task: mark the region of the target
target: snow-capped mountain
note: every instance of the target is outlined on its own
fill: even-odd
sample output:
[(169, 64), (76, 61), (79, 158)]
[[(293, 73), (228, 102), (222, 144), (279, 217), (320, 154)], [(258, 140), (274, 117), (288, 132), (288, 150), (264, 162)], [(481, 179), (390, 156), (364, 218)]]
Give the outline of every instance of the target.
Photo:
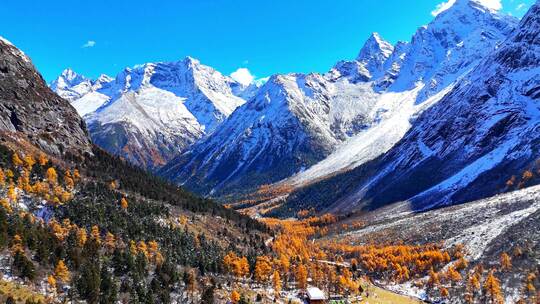
[(381, 74), (385, 71), (385, 64), (390, 56), (394, 53), (394, 47), (389, 43), (383, 40), (378, 33), (373, 33), (365, 43), (356, 59), (351, 61), (339, 61), (330, 72), (328, 76), (334, 79), (338, 79), (341, 77), (346, 77), (351, 83), (364, 82), (373, 79), (379, 78)]
[(60, 95), (71, 101), (72, 104), (85, 119), (94, 142), (110, 152), (124, 157), (135, 164), (152, 169), (162, 165), (204, 135), (211, 133), (240, 105), (246, 101), (238, 96), (249, 96), (254, 89), (250, 86), (245, 86), (187, 56), (183, 61), (164, 63), (150, 63), (125, 69), (113, 79), (104, 75), (93, 81), (79, 75), (68, 69), (50, 85)]
[(456, 0), (452, 7), (437, 15), (433, 21), (428, 25), (419, 29), (412, 38), (406, 58), (401, 66), (399, 75), (390, 88), (391, 91), (401, 91), (410, 89), (418, 86), (419, 81), (426, 85), (420, 93), (420, 101), (426, 100), (430, 96), (446, 87), (469, 70), (481, 59), (498, 43), (504, 40), (517, 24), (517, 19), (493, 10), (485, 6), (481, 1), (471, 0)]
[(411, 127), (413, 119), (439, 101), (451, 89), (456, 82), (478, 64), (486, 50), (494, 50), (511, 32), (517, 23), (515, 19), (489, 9), (472, 0), (458, 0), (452, 7), (441, 13), (428, 25), (420, 28), (412, 38), (410, 43), (398, 42), (394, 48), (394, 53), (390, 55), (384, 65), (387, 70), (380, 78), (373, 80), (373, 89), (380, 93), (378, 101), (372, 111), (375, 123), (369, 128), (349, 140), (323, 161), (283, 182), (296, 186), (300, 186), (344, 170), (350, 170), (385, 153), (401, 139)]
[(213, 134), (194, 145), (190, 150), (176, 158), (161, 170), (161, 174), (177, 182), (182, 183), (197, 191), (216, 193), (225, 189), (243, 189), (273, 182), (286, 177), (321, 160), (332, 151), (333, 147), (348, 137), (348, 133), (363, 128), (369, 118), (363, 116), (374, 100), (374, 95), (368, 87), (357, 86), (346, 81), (335, 83), (318, 74), (273, 75), (257, 92), (256, 96), (235, 111)]
[(420, 28), (409, 43), (399, 42), (394, 47), (375, 33), (368, 39), (355, 60), (338, 62), (333, 69), (324, 75), (313, 74), (305, 75), (296, 74), (276, 76), (265, 86), (259, 90), (257, 96), (241, 107), (223, 124), (223, 128), (195, 145), (192, 149), (170, 162), (162, 171), (165, 176), (205, 194), (221, 195), (245, 189), (254, 189), (258, 185), (277, 182), (298, 187), (345, 170), (349, 170), (375, 158), (391, 149), (411, 129), (411, 120), (436, 103), (451, 89), (456, 81), (472, 69), (487, 51), (495, 49), (516, 26), (516, 20), (485, 7), (474, 0), (457, 0), (453, 7), (441, 13), (428, 25)]
[[(402, 140), (385, 155), (348, 172), (311, 186), (292, 195), (289, 201), (289, 206), (307, 203), (310, 198), (318, 197), (319, 207), (344, 212), (366, 208), (372, 208), (398, 201), (408, 200), (412, 209), (421, 210), (473, 200), (511, 189), (518, 184), (525, 185), (538, 171), (540, 152), (539, 148), (540, 110), (540, 3), (537, 2), (524, 17), (515, 31), (500, 45), (483, 59), (475, 68), (456, 83), (453, 89), (438, 102), (419, 116), (410, 130)], [(341, 189), (332, 193), (332, 198), (324, 194), (330, 189)], [(529, 177), (522, 173), (528, 170), (532, 173)]]
[(72, 69), (68, 68), (62, 72), (62, 74), (50, 84), (50, 88), (63, 98), (71, 102), (79, 114), (83, 117), (87, 114), (95, 111), (107, 101), (109, 100), (108, 96), (98, 92), (103, 88), (102, 87), (113, 80), (112, 78), (104, 74), (94, 81), (76, 73)]

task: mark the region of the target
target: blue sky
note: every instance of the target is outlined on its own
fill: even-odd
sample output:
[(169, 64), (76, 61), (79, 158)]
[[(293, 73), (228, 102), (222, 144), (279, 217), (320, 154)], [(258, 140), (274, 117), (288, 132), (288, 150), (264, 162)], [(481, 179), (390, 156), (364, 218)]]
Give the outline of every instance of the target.
[[(393, 43), (399, 40), (409, 40), (418, 27), (428, 23), (433, 17), (431, 13), (437, 5), (447, 0), (278, 0), (264, 1), (232, 0), (146, 1), (133, 0), (129, 1), (78, 0), (64, 1), (3, 1), (0, 22), (0, 35), (11, 41), (28, 54), (47, 80), (53, 80), (65, 67), (71, 67), (77, 72), (94, 78), (103, 73), (114, 76), (124, 67), (147, 62), (178, 60), (188, 55), (197, 58), (204, 64), (212, 66), (227, 75), (241, 67), (247, 68), (259, 78), (277, 73), (298, 72), (326, 72), (337, 60), (354, 58), (371, 32), (377, 31), (387, 40)], [(520, 17), (535, 0), (502, 0), (503, 10)], [(501, 0), (481, 0), (491, 2), (498, 2)]]

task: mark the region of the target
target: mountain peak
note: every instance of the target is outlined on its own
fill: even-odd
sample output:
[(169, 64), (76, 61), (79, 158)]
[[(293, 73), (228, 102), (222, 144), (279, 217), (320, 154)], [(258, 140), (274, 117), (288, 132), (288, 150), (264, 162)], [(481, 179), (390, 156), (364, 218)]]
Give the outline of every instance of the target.
[(382, 38), (378, 33), (374, 32), (371, 35), (365, 43), (357, 57), (357, 61), (368, 61), (374, 59), (374, 57), (381, 57), (388, 58), (393, 51), (393, 46)]
[(73, 71), (73, 69), (69, 68), (67, 68), (63, 70), (60, 76), (66, 81), (71, 83), (76, 82), (81, 82), (85, 80), (86, 78), (83, 76)]
[(99, 83), (103, 83), (112, 81), (113, 80), (115, 79), (105, 74), (101, 74), (97, 79), (96, 81)]
[(484, 12), (488, 11), (494, 13), (498, 11), (502, 8), (500, 1), (492, 0), (450, 0), (446, 2), (439, 5), (432, 13), (435, 17), (436, 16), (444, 12), (449, 12), (458, 11), (462, 12), (465, 10), (479, 10)]
[[(50, 86), (53, 91), (68, 89), (88, 80), (87, 78), (75, 72), (70, 68), (65, 68), (62, 72), (55, 80), (51, 82)], [(64, 97), (66, 96), (61, 96)]]
[(181, 62), (189, 66), (193, 66), (201, 64), (199, 63), (201, 62), (197, 59), (190, 56), (186, 56)]
[(372, 33), (365, 43), (356, 59), (356, 61), (362, 65), (363, 69), (369, 71), (366, 75), (370, 76), (367, 78), (374, 78), (378, 76), (382, 72), (385, 61), (390, 57), (394, 50), (394, 47), (389, 43), (383, 39), (381, 37), (378, 33)]

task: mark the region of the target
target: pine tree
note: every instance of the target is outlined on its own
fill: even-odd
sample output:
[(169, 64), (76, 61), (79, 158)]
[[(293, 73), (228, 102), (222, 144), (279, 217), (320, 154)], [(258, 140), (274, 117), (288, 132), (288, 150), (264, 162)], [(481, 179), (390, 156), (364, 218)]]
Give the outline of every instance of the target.
[(233, 304), (235, 304), (239, 303), (241, 297), (239, 293), (235, 290), (234, 290), (231, 292), (230, 299)]
[(4, 187), (6, 182), (6, 177), (4, 172), (1, 167), (0, 170), (0, 187)]
[(30, 155), (26, 155), (24, 158), (24, 165), (26, 170), (31, 171), (33, 166), (34, 166), (36, 162), (32, 156)]
[(201, 297), (201, 304), (215, 304), (214, 293), (215, 288), (214, 285), (211, 285), (205, 289)]
[(195, 271), (196, 270), (191, 269), (187, 274), (187, 283), (186, 285), (188, 292), (191, 296), (191, 298), (194, 298), (194, 295), (198, 288), (197, 283), (197, 277)]
[(431, 268), (429, 272), (428, 286), (433, 287), (438, 286), (440, 283), (439, 275)]
[(143, 254), (147, 259), (149, 254), (146, 243), (143, 241), (139, 241), (137, 244), (137, 250), (138, 252)]
[(100, 292), (100, 301), (99, 299), (100, 304), (113, 304), (117, 302), (118, 294), (118, 290), (117, 285), (114, 281), (105, 264), (101, 269), (101, 273), (100, 278), (101, 281), (99, 290)]
[(269, 258), (265, 256), (260, 256), (262, 257), (257, 257), (255, 268), (255, 278), (258, 282), (263, 283), (267, 282), (271, 273), (272, 269), (272, 267), (271, 262)]
[(272, 279), (276, 298), (279, 298), (282, 286), (281, 278), (278, 271), (274, 271)]
[(55, 268), (55, 275), (56, 279), (60, 280), (61, 282), (65, 283), (69, 282), (70, 275), (69, 271), (66, 266), (63, 260), (60, 260), (57, 264)]
[(79, 294), (82, 299), (86, 300), (89, 304), (98, 303), (100, 294), (99, 290), (100, 288), (100, 276), (99, 265), (89, 261), (83, 265), (78, 278), (76, 282), (76, 287)]
[(306, 289), (307, 287), (308, 272), (306, 267), (302, 264), (299, 264), (301, 265), (297, 266), (295, 276), (297, 284), (297, 288), (300, 289)]
[(47, 282), (49, 286), (53, 289), (57, 289), (56, 288), (57, 285), (56, 280), (53, 275), (49, 275), (47, 278)]
[(97, 225), (93, 225), (95, 226), (92, 226), (90, 236), (91, 234), (91, 238), (97, 242), (99, 245), (101, 242), (99, 227)]
[(450, 266), (447, 271), (447, 278), (451, 280), (451, 281), (458, 282), (462, 280), (462, 278), (459, 272), (452, 266)]
[(54, 185), (58, 184), (57, 183), (58, 176), (55, 169), (52, 167), (51, 167), (47, 169), (46, 174), (46, 178), (49, 183), (49, 184)]
[(503, 252), (500, 257), (500, 262), (502, 270), (507, 271), (511, 269), (512, 268), (512, 264), (510, 256), (505, 252)]
[(116, 245), (116, 241), (115, 237), (112, 233), (108, 232), (107, 233), (105, 239), (105, 246), (109, 252), (111, 252), (115, 249)]
[(47, 164), (48, 160), (45, 154), (44, 153), (40, 153), (38, 159), (38, 161), (39, 165), (43, 167), (44, 166)]
[(126, 211), (127, 211), (128, 207), (128, 202), (126, 198), (122, 197), (120, 204), (122, 209)]
[(18, 196), (16, 191), (15, 188), (14, 184), (11, 183), (8, 188), (7, 195), (8, 199), (13, 203), (17, 200), (17, 196)]
[(84, 246), (87, 240), (87, 233), (85, 228), (80, 228), (78, 229), (77, 230), (77, 241), (79, 246), (82, 247)]
[(138, 253), (137, 247), (135, 241), (131, 240), (130, 241), (129, 249), (131, 254), (131, 255), (136, 256)]
[(503, 299), (500, 285), (500, 281), (496, 278), (494, 274), (494, 270), (491, 270), (488, 275), (484, 283), (484, 293), (487, 297), (487, 298), (491, 300), (492, 303), (503, 303)]
[(13, 153), (12, 158), (12, 163), (15, 167), (19, 167), (23, 165), (23, 162), (18, 154), (19, 153)]
[(66, 170), (64, 174), (64, 181), (66, 188), (71, 190), (74, 188), (75, 184), (74, 180), (73, 179), (70, 171), (68, 170)]
[(17, 251), (14, 257), (13, 264), (14, 268), (19, 272), (19, 276), (23, 279), (27, 279), (32, 280), (35, 278), (35, 267), (33, 263), (26, 256), (22, 251)]

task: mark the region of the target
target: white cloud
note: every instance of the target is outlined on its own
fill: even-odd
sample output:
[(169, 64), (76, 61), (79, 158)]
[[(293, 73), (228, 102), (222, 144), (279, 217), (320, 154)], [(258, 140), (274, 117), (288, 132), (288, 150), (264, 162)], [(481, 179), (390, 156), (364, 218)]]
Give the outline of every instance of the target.
[(236, 81), (244, 85), (248, 85), (252, 83), (255, 78), (250, 72), (247, 68), (238, 68), (235, 72), (231, 73), (230, 76), (232, 78)]
[[(502, 9), (502, 5), (501, 0), (470, 0), (476, 2), (486, 7), (494, 10), (498, 10)], [(434, 16), (438, 16), (437, 15), (453, 6), (455, 4), (456, 0), (448, 0), (444, 2), (437, 5), (435, 9), (430, 13)]]
[(477, 2), (489, 8), (495, 10), (499, 10), (503, 8), (501, 0), (474, 0)]
[(90, 48), (95, 46), (96, 44), (96, 42), (92, 40), (90, 40), (88, 41), (80, 47), (85, 48)]
[(448, 0), (448, 1), (438, 4), (436, 8), (430, 13), (434, 16), (438, 16), (437, 15), (453, 6), (456, 0)]
[(517, 4), (516, 11), (520, 11), (524, 9), (526, 6), (526, 4), (524, 3), (520, 3), (518, 6)]

